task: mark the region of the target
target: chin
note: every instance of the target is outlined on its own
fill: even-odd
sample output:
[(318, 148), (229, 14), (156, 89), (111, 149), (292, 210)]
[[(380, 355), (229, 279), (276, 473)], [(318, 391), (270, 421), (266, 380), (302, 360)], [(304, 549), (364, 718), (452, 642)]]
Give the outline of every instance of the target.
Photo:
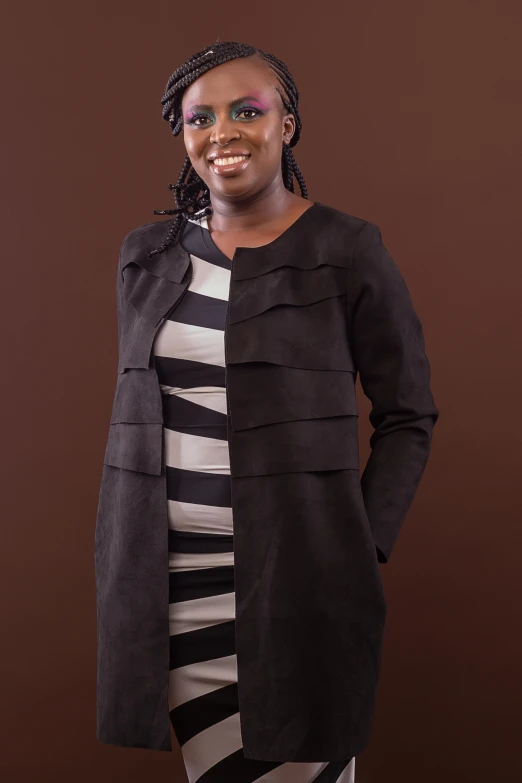
[(211, 190), (211, 193), (214, 193), (219, 196), (227, 198), (235, 198), (241, 200), (243, 200), (255, 194), (259, 190), (251, 183), (241, 182), (239, 177), (237, 178), (230, 178), (228, 182), (223, 182), (221, 188)]

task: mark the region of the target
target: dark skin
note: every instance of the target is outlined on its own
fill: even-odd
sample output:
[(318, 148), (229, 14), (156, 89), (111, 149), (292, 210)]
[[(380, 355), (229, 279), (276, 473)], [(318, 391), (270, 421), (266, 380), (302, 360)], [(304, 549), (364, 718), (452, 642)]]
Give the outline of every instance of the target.
[[(209, 188), (213, 214), (207, 221), (213, 241), (226, 256), (232, 258), (237, 247), (258, 247), (269, 243), (286, 231), (313, 203), (287, 190), (283, 182), (281, 168), (282, 145), (290, 141), (295, 131), (295, 117), (286, 111), (276, 87), (282, 90), (275, 74), (261, 58), (255, 56), (230, 61), (214, 68), (200, 77), (185, 91), (182, 101), (185, 147), (195, 171)], [(215, 172), (208, 157), (214, 150), (226, 151), (230, 148), (249, 153), (248, 162), (242, 170), (226, 177)], [(252, 95), (254, 99), (235, 101)]]

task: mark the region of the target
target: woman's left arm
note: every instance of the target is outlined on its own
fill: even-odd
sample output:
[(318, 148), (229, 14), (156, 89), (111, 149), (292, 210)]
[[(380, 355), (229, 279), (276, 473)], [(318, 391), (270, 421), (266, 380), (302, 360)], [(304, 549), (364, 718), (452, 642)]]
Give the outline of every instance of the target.
[(413, 306), (405, 281), (382, 241), (381, 233), (377, 225), (366, 222), (357, 237), (347, 276), (347, 306), (350, 343), (363, 390), (372, 403), (370, 421), (374, 429), (370, 439), (371, 453), (361, 477), (361, 484), (366, 510), (376, 546), (379, 562), (387, 562), (418, 486), (429, 455), (433, 428), (439, 416), (430, 387), (430, 366), (426, 355), (422, 326)]

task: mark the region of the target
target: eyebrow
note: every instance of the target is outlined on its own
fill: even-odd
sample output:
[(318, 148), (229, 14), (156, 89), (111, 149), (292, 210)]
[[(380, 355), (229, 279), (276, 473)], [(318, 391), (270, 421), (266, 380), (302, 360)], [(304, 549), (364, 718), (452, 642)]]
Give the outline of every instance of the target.
[[(257, 97), (248, 95), (234, 100), (228, 106), (232, 107), (246, 101), (251, 101), (256, 103), (260, 105), (263, 105), (261, 101)], [(208, 104), (196, 104), (188, 107), (187, 111), (213, 111), (213, 106)]]

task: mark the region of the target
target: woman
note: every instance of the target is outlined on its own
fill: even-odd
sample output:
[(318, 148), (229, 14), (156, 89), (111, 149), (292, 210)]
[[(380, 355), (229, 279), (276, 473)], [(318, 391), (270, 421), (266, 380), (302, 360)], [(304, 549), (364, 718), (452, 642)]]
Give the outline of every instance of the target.
[[(374, 224), (308, 199), (305, 183), (291, 150), (301, 135), (297, 88), (285, 65), (275, 57), (247, 45), (221, 41), (194, 55), (170, 77), (162, 100), (163, 114), (175, 136), (182, 131), (188, 156), (173, 190), (178, 208), (159, 212), (177, 217), (140, 226), (124, 238), (118, 268), (119, 374), (105, 458), (96, 532), (96, 566), (98, 601), (98, 739), (111, 744), (171, 750), (166, 721), (170, 718), (191, 781), (354, 782), (355, 757), (368, 743), (374, 707), (386, 607), (377, 563), (387, 561), (422, 474), (438, 412), (433, 402), (421, 326), (404, 283)], [(356, 373), (372, 403), (372, 453), (361, 479), (358, 470)], [(293, 177), (299, 182), (301, 196), (294, 194)]]

